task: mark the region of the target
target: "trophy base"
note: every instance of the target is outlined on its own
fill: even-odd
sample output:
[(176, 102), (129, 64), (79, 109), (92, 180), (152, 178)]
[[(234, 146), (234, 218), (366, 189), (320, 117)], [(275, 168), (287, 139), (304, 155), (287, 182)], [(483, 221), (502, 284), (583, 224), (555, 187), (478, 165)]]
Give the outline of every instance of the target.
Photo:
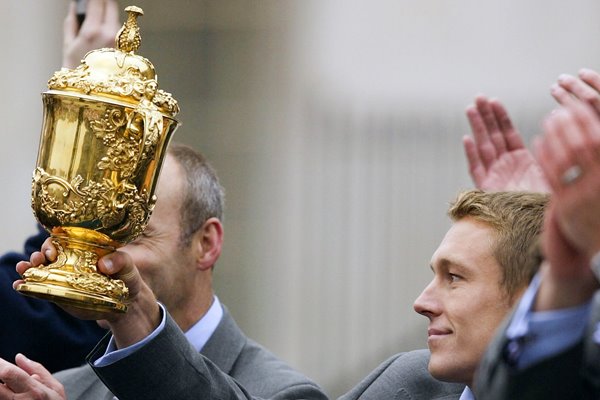
[[(98, 272), (96, 265), (98, 259), (104, 255), (114, 251), (114, 247), (104, 244), (97, 244), (103, 238), (88, 230), (77, 228), (69, 228), (66, 235), (61, 232), (56, 232), (52, 234), (53, 243), (57, 250), (57, 260), (49, 265), (42, 265), (27, 269), (23, 275), (24, 282), (19, 285), (16, 290), (24, 295), (52, 301), (60, 305), (66, 305), (83, 309), (106, 313), (115, 312), (126, 312), (127, 308), (125, 301), (128, 297), (129, 292), (123, 281), (117, 279), (113, 279)], [(91, 239), (96, 239), (94, 243)]]
[(16, 290), (22, 294), (27, 296), (51, 301), (61, 305), (71, 306), (84, 309), (101, 312), (127, 312), (127, 305), (107, 296), (84, 292), (77, 290), (49, 284), (33, 283), (23, 283), (18, 286)]

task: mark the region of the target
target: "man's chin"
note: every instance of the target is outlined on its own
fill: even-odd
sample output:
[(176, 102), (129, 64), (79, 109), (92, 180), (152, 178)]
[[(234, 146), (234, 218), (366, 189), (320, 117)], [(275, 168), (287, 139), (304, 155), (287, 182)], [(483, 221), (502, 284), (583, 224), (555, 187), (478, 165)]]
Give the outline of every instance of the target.
[(460, 368), (455, 365), (441, 360), (437, 360), (432, 356), (428, 366), (428, 370), (431, 376), (438, 380), (446, 382), (455, 383), (464, 383), (464, 379), (459, 376)]

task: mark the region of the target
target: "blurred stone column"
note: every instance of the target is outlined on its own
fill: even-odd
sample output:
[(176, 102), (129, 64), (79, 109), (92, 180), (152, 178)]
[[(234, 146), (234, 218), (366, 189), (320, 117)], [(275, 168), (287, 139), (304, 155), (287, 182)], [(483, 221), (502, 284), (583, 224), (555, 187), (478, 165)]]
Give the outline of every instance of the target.
[(62, 40), (62, 22), (68, 5), (68, 1), (4, 0), (0, 6), (0, 25), (2, 29), (0, 37), (0, 45), (3, 55), (0, 65), (0, 79), (2, 90), (2, 98), (0, 110), (0, 118), (2, 122), (0, 153), (0, 169), (2, 176), (2, 197), (0, 214), (3, 228), (0, 232), (0, 253), (9, 250), (20, 249), (26, 236), (35, 231), (35, 221), (30, 206), (31, 174), (35, 166), (42, 114), (41, 92), (46, 90), (46, 82), (53, 72), (60, 67)]

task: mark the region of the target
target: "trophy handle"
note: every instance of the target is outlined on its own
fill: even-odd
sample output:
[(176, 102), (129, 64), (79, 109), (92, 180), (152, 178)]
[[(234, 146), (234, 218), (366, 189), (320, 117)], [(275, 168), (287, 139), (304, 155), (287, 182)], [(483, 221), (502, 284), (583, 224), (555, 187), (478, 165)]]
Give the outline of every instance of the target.
[(153, 159), (156, 152), (156, 148), (163, 130), (163, 114), (152, 101), (156, 93), (156, 80), (150, 80), (146, 82), (144, 94), (138, 105), (133, 111), (132, 115), (126, 129), (126, 135), (133, 135), (141, 139), (139, 143), (139, 154), (137, 164), (136, 173), (148, 162)]

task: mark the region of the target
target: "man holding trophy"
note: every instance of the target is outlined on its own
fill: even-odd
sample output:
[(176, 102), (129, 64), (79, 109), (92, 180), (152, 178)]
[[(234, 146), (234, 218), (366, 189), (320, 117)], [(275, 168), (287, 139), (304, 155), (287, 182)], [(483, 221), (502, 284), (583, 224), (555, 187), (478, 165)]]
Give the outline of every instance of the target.
[[(88, 53), (78, 68), (58, 71), (49, 82), (50, 90), (44, 94), (45, 114), (37, 166), (34, 177), (32, 203), (38, 219), (52, 234), (39, 251), (33, 254), (30, 262), (20, 262), (16, 269), (24, 278), (13, 285), (22, 294), (54, 300), (78, 318), (98, 320), (113, 332), (90, 356), (89, 365), (57, 374), (65, 387), (40, 365), (19, 354), (14, 365), (0, 359), (0, 399), (12, 399), (15, 395), (52, 398), (106, 398), (114, 394), (122, 400), (130, 398), (197, 398), (200, 393), (221, 398), (239, 398), (326, 399), (317, 385), (244, 336), (212, 291), (212, 269), (221, 252), (223, 193), (214, 172), (199, 154), (184, 146), (174, 144), (167, 150), (170, 137), (176, 126), (177, 102), (167, 93), (158, 89), (153, 66), (148, 60), (135, 54), (141, 38), (135, 18), (143, 12), (138, 7), (128, 7), (129, 17), (116, 40), (118, 49), (101, 49)], [(142, 385), (147, 394), (131, 383), (155, 374), (162, 377), (158, 385)], [(94, 372), (110, 385), (106, 389)], [(154, 208), (155, 190), (160, 199)], [(157, 180), (162, 165), (162, 178)]]
[[(12, 289), (12, 282), (19, 277), (14, 268), (17, 262), (29, 259), (32, 253), (40, 248), (43, 242), (48, 236), (48, 232), (38, 225), (39, 231), (25, 241), (22, 252), (10, 252), (0, 256), (0, 301), (5, 309), (3, 328), (0, 332), (0, 358), (13, 361), (18, 351), (41, 362), (52, 372), (81, 365), (87, 355), (106, 331), (93, 321), (85, 321), (75, 318), (53, 303), (20, 295)], [(97, 48), (113, 46), (115, 36), (120, 27), (119, 18), (119, 6), (116, 0), (90, 0), (87, 6), (87, 18), (81, 23), (77, 20), (76, 3), (72, 1), (63, 25), (63, 67), (75, 68), (88, 51)]]

